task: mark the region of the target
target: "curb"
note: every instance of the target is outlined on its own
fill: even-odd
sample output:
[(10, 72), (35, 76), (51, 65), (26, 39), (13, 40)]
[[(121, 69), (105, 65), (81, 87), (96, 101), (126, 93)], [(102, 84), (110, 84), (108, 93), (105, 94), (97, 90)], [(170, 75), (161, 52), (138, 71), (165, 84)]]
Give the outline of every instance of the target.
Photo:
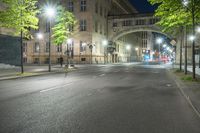
[(200, 119), (200, 113), (196, 107), (195, 106), (190, 99), (190, 96), (188, 95), (187, 94), (184, 90), (185, 87), (186, 89), (186, 87), (182, 81), (174, 74), (169, 70), (167, 70), (168, 75), (173, 78), (181, 93), (192, 108), (193, 110)]
[(4, 79), (3, 77), (1, 78), (0, 76), (0, 81), (9, 80), (22, 78), (26, 78), (39, 76), (44, 75), (56, 74), (61, 73), (67, 73), (72, 71), (77, 70), (77, 68), (75, 69), (71, 69), (68, 71), (64, 71), (63, 69), (63, 71), (49, 72), (45, 72), (41, 73), (43, 72), (39, 73), (33, 73), (33, 75), (21, 76), (17, 76), (13, 75), (11, 76), (7, 76), (6, 78), (6, 75)]

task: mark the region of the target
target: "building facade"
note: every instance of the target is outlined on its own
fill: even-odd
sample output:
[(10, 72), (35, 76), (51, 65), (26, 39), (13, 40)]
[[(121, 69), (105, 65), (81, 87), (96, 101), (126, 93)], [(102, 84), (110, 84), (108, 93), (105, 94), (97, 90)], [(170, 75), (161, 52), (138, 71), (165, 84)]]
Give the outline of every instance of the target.
[[(113, 44), (108, 43), (108, 45), (103, 45), (103, 43), (106, 39), (109, 42), (108, 38), (108, 30), (112, 30), (112, 27), (108, 27), (107, 16), (113, 14), (129, 14), (138, 12), (131, 5), (127, 0), (79, 0), (75, 1), (71, 0), (61, 0), (56, 4), (61, 4), (74, 14), (77, 20), (77, 26), (74, 27), (74, 32), (70, 39), (71, 39), (70, 44), (64, 43), (59, 46), (52, 44), (51, 47), (51, 60), (52, 64), (59, 63), (61, 55), (64, 59), (65, 63), (67, 59), (67, 53), (66, 55), (67, 48), (67, 44), (69, 49), (69, 58), (70, 62), (81, 64), (95, 63), (114, 62), (118, 62), (120, 61), (116, 55), (123, 51), (124, 47), (116, 46), (116, 43), (111, 43)], [(47, 20), (44, 16), (39, 16), (39, 29), (35, 31), (32, 31), (35, 38), (24, 43), (24, 62), (27, 63), (43, 64), (48, 63), (49, 59), (48, 57), (49, 49), (49, 45), (48, 47), (49, 41), (48, 37), (49, 35), (49, 26)], [(38, 39), (36, 36), (37, 33), (44, 33), (44, 39)], [(40, 5), (44, 5), (44, 1), (40, 1)], [(53, 19), (52, 24), (53, 26)]]

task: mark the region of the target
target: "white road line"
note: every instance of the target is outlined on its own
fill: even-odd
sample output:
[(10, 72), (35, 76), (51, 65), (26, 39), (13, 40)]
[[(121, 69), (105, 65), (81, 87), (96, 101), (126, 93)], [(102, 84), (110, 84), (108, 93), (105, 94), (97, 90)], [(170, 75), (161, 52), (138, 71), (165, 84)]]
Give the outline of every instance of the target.
[(53, 90), (67, 86), (73, 83), (71, 82), (72, 83), (68, 83), (64, 85), (60, 86), (53, 87), (48, 89), (41, 90), (40, 93), (41, 93)]

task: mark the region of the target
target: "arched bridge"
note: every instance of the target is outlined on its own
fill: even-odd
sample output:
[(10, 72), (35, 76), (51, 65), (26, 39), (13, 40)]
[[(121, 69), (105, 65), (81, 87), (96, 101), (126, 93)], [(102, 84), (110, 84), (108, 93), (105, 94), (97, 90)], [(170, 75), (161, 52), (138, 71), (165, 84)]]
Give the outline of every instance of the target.
[(124, 15), (112, 15), (108, 16), (108, 27), (112, 27), (112, 29), (109, 29), (108, 32), (108, 38), (109, 40), (114, 42), (119, 38), (124, 35), (135, 32), (144, 31), (150, 31), (160, 33), (165, 35), (170, 38), (170, 36), (166, 34), (161, 31), (160, 27), (154, 24), (160, 20), (152, 15), (154, 14), (126, 14)]

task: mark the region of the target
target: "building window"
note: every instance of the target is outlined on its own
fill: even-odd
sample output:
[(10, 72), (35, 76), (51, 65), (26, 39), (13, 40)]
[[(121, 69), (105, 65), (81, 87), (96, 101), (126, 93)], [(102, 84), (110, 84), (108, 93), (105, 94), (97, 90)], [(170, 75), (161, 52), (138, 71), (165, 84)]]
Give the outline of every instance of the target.
[(23, 52), (27, 52), (27, 43), (25, 41), (23, 44)]
[(140, 20), (136, 20), (136, 25), (144, 25), (145, 24), (145, 20), (141, 19)]
[(57, 48), (57, 52), (62, 52), (62, 45), (58, 45)]
[(103, 13), (103, 9), (101, 5), (100, 7), (100, 14), (102, 17)]
[(102, 24), (100, 24), (100, 34), (102, 34)]
[(49, 52), (49, 42), (47, 42), (46, 41), (45, 52)]
[(69, 52), (68, 54), (72, 59), (74, 55), (74, 41), (71, 42), (73, 43), (67, 44), (68, 46), (68, 50)]
[(107, 15), (107, 11), (105, 7), (104, 12), (104, 16), (106, 19)]
[(50, 27), (49, 29), (50, 25), (50, 24), (48, 20), (46, 22), (46, 32), (49, 32), (50, 31)]
[(117, 27), (117, 22), (113, 22), (113, 27)]
[(86, 61), (86, 58), (81, 58), (81, 61)]
[(39, 48), (39, 43), (37, 42), (35, 42), (34, 51), (35, 53), (39, 53), (40, 47)]
[(74, 4), (72, 0), (69, 0), (68, 4), (68, 8), (69, 12), (73, 12), (74, 10), (74, 5), (72, 4)]
[(39, 58), (34, 58), (34, 64), (39, 64)]
[(95, 31), (97, 34), (98, 30), (98, 23), (99, 22), (95, 21)]
[(27, 58), (25, 56), (23, 59), (24, 64), (25, 63), (27, 63)]
[(107, 31), (107, 24), (105, 24), (104, 27), (104, 35), (106, 35)]
[(84, 44), (81, 40), (80, 42), (80, 52), (82, 52), (86, 51), (86, 46), (84, 46)]
[(87, 20), (80, 20), (80, 31), (86, 31), (87, 26), (86, 21)]
[(81, 0), (80, 6), (80, 10), (83, 12), (84, 11), (86, 11), (86, 0)]
[(98, 15), (98, 3), (96, 2), (95, 7), (95, 11)]
[(123, 26), (131, 26), (132, 25), (132, 21), (130, 20), (124, 20), (123, 22)]
[(45, 62), (43, 63), (48, 64), (49, 62), (49, 58), (45, 58)]

